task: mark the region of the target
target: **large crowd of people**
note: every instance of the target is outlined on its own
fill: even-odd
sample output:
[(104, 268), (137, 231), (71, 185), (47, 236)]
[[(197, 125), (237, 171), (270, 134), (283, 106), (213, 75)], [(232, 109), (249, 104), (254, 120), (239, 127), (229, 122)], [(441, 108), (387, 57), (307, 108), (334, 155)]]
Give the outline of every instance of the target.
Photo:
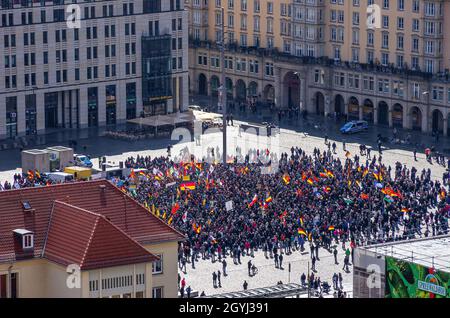
[(256, 250), (263, 250), (267, 258), (277, 258), (284, 253), (288, 255), (309, 245), (314, 259), (314, 249), (321, 247), (333, 253), (333, 247), (342, 246), (347, 255), (342, 269), (347, 271), (355, 246), (448, 234), (448, 219), (450, 209), (446, 186), (440, 180), (432, 180), (430, 169), (417, 170), (398, 163), (393, 167), (384, 165), (381, 156), (374, 155), (369, 159), (367, 151), (353, 157), (348, 151), (345, 160), (338, 159), (328, 146), (328, 152), (315, 148), (311, 156), (299, 148), (291, 148), (290, 153), (284, 153), (276, 164), (280, 168), (272, 173), (263, 173), (274, 158), (269, 150), (254, 150), (243, 158), (225, 164), (192, 158), (183, 162), (174, 162), (168, 157), (129, 157), (124, 164), (129, 168), (145, 168), (149, 172), (113, 180), (119, 187), (128, 192), (152, 212), (186, 235), (187, 239), (180, 247), (179, 256), (181, 264), (188, 262), (194, 268), (199, 258), (222, 262), (228, 254), (236, 265), (241, 263), (240, 256), (253, 256)]
[[(381, 155), (373, 155), (361, 148), (361, 154), (351, 155), (347, 150), (346, 159), (335, 157), (335, 145), (324, 151), (317, 148), (310, 154), (295, 146), (278, 158), (269, 149), (255, 150), (226, 164), (218, 163), (213, 150), (209, 152), (207, 158), (197, 159), (192, 156), (184, 157), (183, 161), (171, 159), (170, 155), (152, 158), (141, 156), (127, 158), (123, 165), (133, 170), (128, 177), (114, 178), (110, 180), (146, 207), (151, 212), (186, 235), (187, 240), (180, 245), (179, 254), (180, 267), (186, 269), (186, 262), (195, 269), (195, 264), (200, 258), (225, 263), (225, 256), (230, 256), (234, 264), (241, 264), (240, 256), (253, 256), (256, 250), (264, 251), (266, 258), (274, 258), (276, 267), (281, 255), (305, 250), (305, 245), (311, 247), (311, 257), (319, 260), (317, 249), (321, 247), (333, 253), (337, 246), (341, 246), (347, 253), (343, 269), (347, 268), (356, 246), (445, 234), (449, 233), (450, 198), (447, 194), (446, 182), (431, 179), (431, 169), (418, 170), (398, 163), (393, 167), (384, 165)], [(35, 185), (36, 177), (15, 175), (14, 184), (4, 183), (3, 188), (8, 189)], [(226, 264), (222, 271), (226, 276)]]

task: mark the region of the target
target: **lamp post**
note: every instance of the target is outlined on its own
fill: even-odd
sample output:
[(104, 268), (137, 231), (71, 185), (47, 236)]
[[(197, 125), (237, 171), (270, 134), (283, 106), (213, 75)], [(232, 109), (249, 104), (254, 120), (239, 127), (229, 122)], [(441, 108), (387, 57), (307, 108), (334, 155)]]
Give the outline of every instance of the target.
[(223, 125), (223, 164), (227, 164), (227, 124), (226, 120), (227, 106), (227, 92), (225, 70), (225, 35), (224, 10), (222, 7), (221, 12), (222, 17), (221, 30), (221, 38), (218, 44), (220, 48), (220, 54), (222, 62), (221, 65), (221, 79), (222, 83), (221, 88), (221, 99), (219, 99), (219, 109), (222, 103)]

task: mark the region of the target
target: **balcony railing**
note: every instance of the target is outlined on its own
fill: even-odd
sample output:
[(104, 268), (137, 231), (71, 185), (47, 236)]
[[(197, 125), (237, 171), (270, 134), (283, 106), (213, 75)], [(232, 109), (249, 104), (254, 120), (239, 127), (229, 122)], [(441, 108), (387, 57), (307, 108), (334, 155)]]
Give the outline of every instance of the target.
[[(360, 63), (343, 61), (332, 59), (328, 57), (295, 56), (289, 53), (280, 52), (277, 48), (270, 49), (257, 47), (240, 46), (237, 42), (226, 44), (226, 51), (231, 52), (254, 55), (260, 57), (270, 57), (275, 61), (299, 64), (304, 65), (320, 65), (328, 67), (333, 67), (351, 69), (358, 71), (363, 71), (392, 74), (402, 77), (417, 77), (429, 81), (450, 82), (450, 77), (448, 72), (442, 73), (437, 73), (433, 74), (419, 70), (410, 69), (406, 66), (401, 68), (397, 67), (392, 63), (388, 66), (384, 66), (379, 63)], [(215, 50), (219, 50), (218, 43), (211, 41), (204, 41), (195, 39), (191, 37), (189, 43), (191, 48), (206, 48)]]

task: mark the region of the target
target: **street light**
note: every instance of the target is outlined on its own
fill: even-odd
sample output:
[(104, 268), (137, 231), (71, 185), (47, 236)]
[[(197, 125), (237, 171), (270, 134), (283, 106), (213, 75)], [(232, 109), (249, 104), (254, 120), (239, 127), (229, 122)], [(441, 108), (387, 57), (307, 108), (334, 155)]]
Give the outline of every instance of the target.
[(222, 7), (221, 14), (222, 19), (221, 28), (221, 40), (218, 44), (220, 48), (220, 54), (222, 62), (221, 65), (221, 70), (222, 86), (221, 92), (222, 96), (221, 100), (219, 97), (219, 107), (222, 103), (223, 125), (223, 164), (226, 165), (227, 161), (227, 153), (226, 149), (227, 145), (227, 124), (226, 120), (227, 104), (227, 89), (226, 85), (225, 66), (225, 35), (224, 10)]

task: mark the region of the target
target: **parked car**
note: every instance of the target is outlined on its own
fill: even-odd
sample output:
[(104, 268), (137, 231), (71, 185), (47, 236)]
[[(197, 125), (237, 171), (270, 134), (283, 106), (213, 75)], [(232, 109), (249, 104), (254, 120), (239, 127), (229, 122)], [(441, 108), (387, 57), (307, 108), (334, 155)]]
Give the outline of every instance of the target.
[(189, 105), (188, 108), (189, 110), (196, 111), (202, 111), (202, 108), (200, 106), (196, 105)]
[(368, 122), (364, 121), (351, 121), (349, 122), (348, 122), (340, 129), (341, 133), (345, 134), (349, 134), (356, 133), (362, 131), (368, 130)]
[(74, 159), (75, 165), (79, 166), (84, 167), (92, 168), (93, 165), (89, 157), (85, 155), (78, 154), (74, 154)]

